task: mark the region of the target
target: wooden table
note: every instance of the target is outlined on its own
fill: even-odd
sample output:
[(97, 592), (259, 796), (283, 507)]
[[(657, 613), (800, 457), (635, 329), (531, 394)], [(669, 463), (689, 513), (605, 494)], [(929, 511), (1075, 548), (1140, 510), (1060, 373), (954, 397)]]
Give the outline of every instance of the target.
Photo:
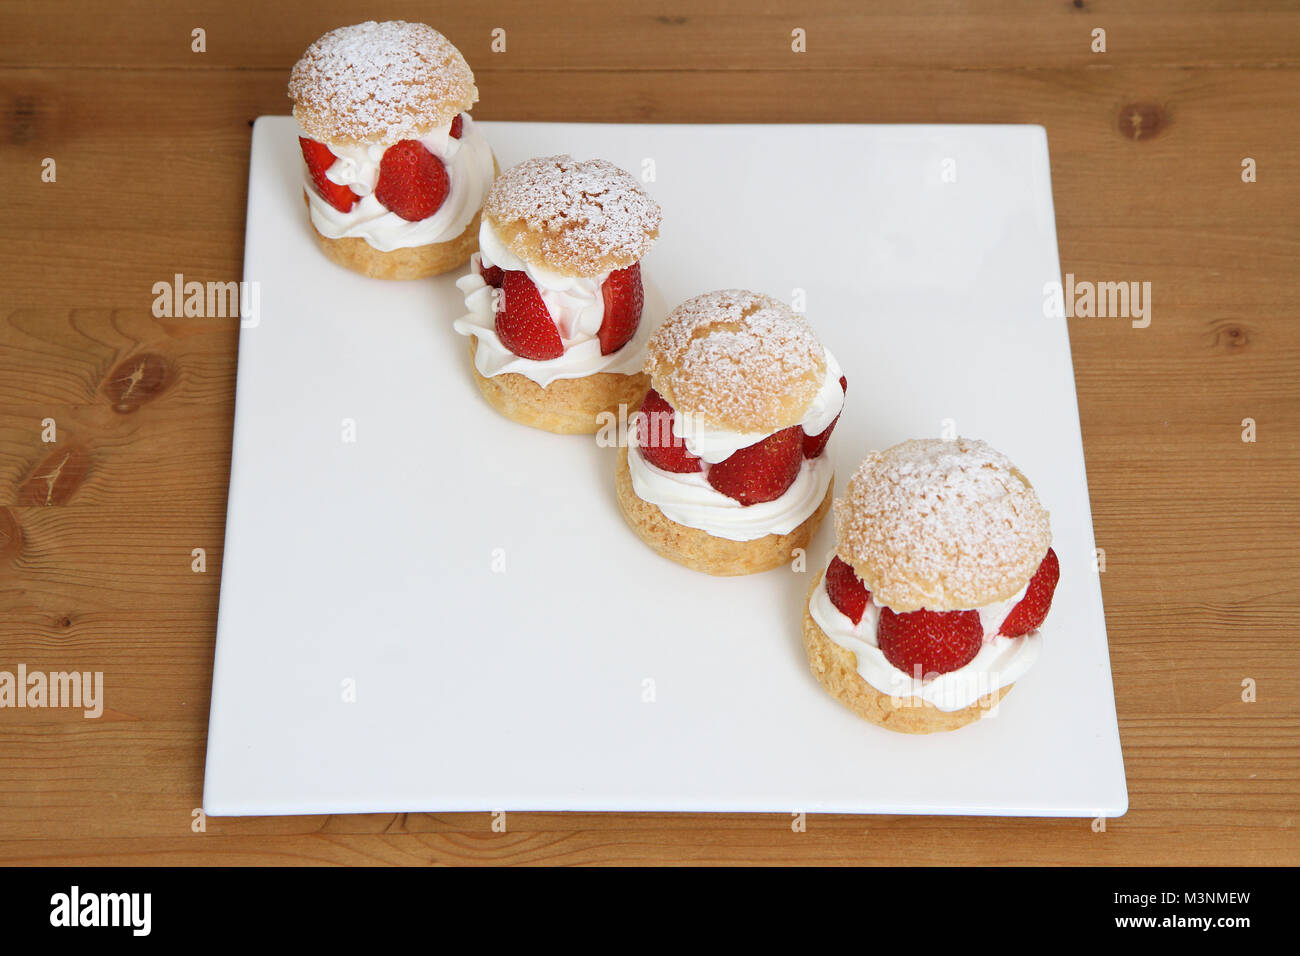
[[(0, 496), (0, 669), (103, 670), (108, 705), (98, 721), (69, 710), (0, 709), (0, 863), (640, 863), (701, 862), (1227, 864), (1300, 862), (1300, 657), (1293, 623), (1300, 609), (1300, 510), (1296, 507), (1299, 415), (1300, 8), (1292, 2), (1206, 0), (891, 3), (819, 2), (787, 14), (652, 0), (618, 13), (597, 2), (568, 2), (566, 17), (533, 3), (447, 4), (437, 26), (461, 47), (479, 77), (481, 118), (506, 120), (1043, 123), (1049, 133), (1062, 264), (1082, 280), (1152, 282), (1152, 324), (1140, 330), (1119, 319), (1075, 318), (1070, 324), (1108, 621), (1132, 810), (1101, 829), (1085, 820), (814, 816), (800, 834), (787, 815), (510, 814), (507, 833), (494, 833), (485, 813), (198, 820), (230, 450), (238, 320), (152, 317), (153, 283), (172, 278), (231, 281), (240, 277), (250, 122), (258, 115), (287, 113), (286, 73), (307, 43), (332, 26), (403, 13), (395, 3), (268, 5), (106, 3), (48, 0), (7, 15), (0, 66), (0, 172), (12, 203), (0, 224)], [(506, 29), (506, 52), (488, 50), (495, 27)], [(806, 31), (806, 53), (792, 52), (793, 30)], [(1243, 182), (1244, 159), (1254, 159), (1257, 182)], [(194, 548), (205, 549), (206, 571), (192, 570)], [(1256, 441), (1242, 441), (1245, 418), (1256, 422)]]

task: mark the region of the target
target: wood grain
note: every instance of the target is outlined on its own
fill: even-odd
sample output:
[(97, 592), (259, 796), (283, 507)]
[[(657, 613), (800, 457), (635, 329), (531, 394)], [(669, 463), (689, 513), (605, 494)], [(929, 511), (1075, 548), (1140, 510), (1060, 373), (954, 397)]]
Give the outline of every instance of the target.
[[(1151, 281), (1154, 307), (1149, 329), (1107, 319), (1072, 319), (1070, 328), (1107, 616), (1132, 810), (1096, 833), (1087, 821), (814, 815), (800, 834), (785, 815), (510, 814), (504, 835), (483, 814), (377, 815), (209, 820), (203, 833), (191, 829), (200, 798), (231, 437), (237, 320), (153, 318), (151, 285), (178, 272), (201, 281), (240, 278), (250, 120), (286, 110), (286, 71), (307, 43), (325, 29), (358, 19), (353, 5), (116, 4), (56, 2), (28, 5), (0, 55), (0, 169), (11, 195), (0, 234), (0, 668), (103, 670), (109, 703), (98, 721), (67, 710), (0, 710), (0, 862), (23, 864), (217, 864), (986, 863), (1300, 863), (1300, 657), (1293, 631), (1300, 604), (1299, 324), (1300, 10), (1291, 2), (923, 2), (863, 5), (846, 0), (791, 6), (566, 3), (560, 11), (519, 2), (448, 8), (438, 26), (461, 45), (479, 77), (481, 118), (653, 122), (1018, 122), (1048, 129), (1062, 265), (1081, 278)], [(487, 52), (492, 27), (507, 28), (508, 53)], [(375, 3), (367, 16), (410, 14), (403, 4)], [(792, 28), (807, 30), (808, 53), (790, 52)], [(1107, 53), (1089, 51), (1091, 29), (1107, 30)], [(207, 30), (207, 53), (190, 52), (190, 30)], [(1257, 160), (1258, 182), (1241, 182), (1242, 158)], [(57, 160), (57, 182), (40, 182), (43, 158)], [(1257, 442), (1240, 440), (1246, 417), (1257, 421)], [(1257, 702), (1241, 702), (1244, 679), (1257, 682)], [(191, 570), (193, 548), (205, 549), (206, 571)], [(41, 441), (46, 418), (57, 422), (57, 442)]]
[[(475, 69), (623, 70), (776, 69), (977, 69), (1140, 64), (1147, 67), (1220, 66), (1298, 64), (1300, 51), (1294, 43), (1293, 5), (1282, 0), (1147, 0), (1140, 4), (1087, 0), (1004, 0), (976, 4), (937, 0), (884, 4), (829, 0), (778, 9), (739, 0), (690, 5), (656, 0), (623, 6), (595, 0), (569, 0), (561, 8), (514, 0), (489, 5), (446, 5), (439, 8), (437, 27), (459, 46)], [(286, 74), (305, 46), (325, 31), (359, 19), (356, 4), (332, 0), (305, 5), (253, 4), (237, 10), (219, 0), (163, 5), (136, 0), (114, 5), (114, 17), (93, 17), (79, 0), (46, 0), (34, 14), (15, 23), (15, 39), (0, 66), (137, 67), (145, 51), (152, 66), (215, 69), (273, 68)], [(380, 1), (366, 4), (364, 17), (379, 20), (412, 17), (410, 4)], [(1094, 28), (1107, 30), (1106, 61), (1091, 49)], [(807, 53), (801, 58), (791, 50), (791, 30), (804, 29)], [(492, 30), (506, 30), (506, 51), (491, 52)], [(192, 52), (193, 29), (206, 30), (206, 53)]]

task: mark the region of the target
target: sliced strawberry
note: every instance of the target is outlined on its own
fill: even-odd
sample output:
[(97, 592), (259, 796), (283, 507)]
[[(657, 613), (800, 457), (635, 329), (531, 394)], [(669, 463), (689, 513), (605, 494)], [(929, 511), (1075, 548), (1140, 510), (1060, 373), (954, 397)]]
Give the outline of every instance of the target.
[(999, 634), (1010, 637), (1017, 637), (1028, 633), (1040, 627), (1050, 608), (1055, 589), (1060, 577), (1059, 561), (1053, 550), (1049, 548), (1048, 552), (1028, 585), (1025, 595), (1014, 607), (1001, 626)]
[(773, 434), (759, 442), (737, 451), (723, 461), (710, 466), (707, 478), (713, 488), (746, 506), (776, 499), (787, 491), (798, 475), (802, 462), (802, 428), (796, 425)]
[(504, 278), (504, 270), (496, 266), (484, 267), (481, 257), (477, 260), (477, 268), (480, 276), (487, 285), (496, 288), (501, 288)]
[(860, 623), (871, 596), (870, 592), (851, 567), (836, 555), (832, 559), (827, 569), (825, 578), (828, 595), (833, 605), (849, 618), (855, 625)]
[(644, 297), (639, 262), (627, 268), (611, 272), (602, 287), (604, 306), (604, 318), (598, 333), (602, 354), (607, 355), (619, 349), (635, 335), (642, 312)]
[(314, 186), (323, 199), (341, 212), (350, 212), (359, 198), (349, 187), (335, 183), (326, 177), (327, 170), (334, 164), (336, 157), (325, 144), (299, 136), (301, 150)]
[(544, 360), (557, 358), (565, 352), (562, 339), (538, 290), (524, 271), (506, 271), (495, 317), (495, 327), (502, 344), (515, 354), (527, 359)]
[[(812, 436), (805, 435), (803, 442), (803, 456), (807, 459), (812, 459), (821, 455), (824, 450), (832, 432), (841, 415), (837, 415), (828, 427), (818, 435)], [(839, 380), (843, 391), (847, 393), (847, 382), (846, 377), (842, 376)]]
[(463, 114), (457, 114), (450, 126), (450, 137), (460, 139), (463, 131)]
[(442, 205), (449, 191), (449, 177), (442, 161), (416, 140), (402, 140), (387, 148), (381, 160), (375, 195), (381, 204), (404, 220), (415, 222), (431, 217)]
[(676, 473), (697, 473), (701, 471), (700, 459), (686, 450), (685, 441), (674, 435), (672, 428), (674, 413), (672, 406), (654, 389), (650, 389), (644, 399), (637, 419), (637, 444), (644, 458), (651, 464), (663, 470)]
[(979, 651), (983, 642), (983, 630), (978, 610), (941, 612), (922, 610), (898, 614), (887, 608), (881, 608), (877, 634), (877, 643), (888, 662), (913, 677), (919, 665), (921, 676), (951, 672), (969, 663)]

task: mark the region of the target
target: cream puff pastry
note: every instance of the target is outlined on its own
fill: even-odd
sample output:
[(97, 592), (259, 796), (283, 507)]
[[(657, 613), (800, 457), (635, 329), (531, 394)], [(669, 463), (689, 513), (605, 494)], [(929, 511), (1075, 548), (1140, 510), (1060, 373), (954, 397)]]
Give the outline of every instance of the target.
[(305, 167), (304, 193), (314, 234), (324, 253), (334, 262), (368, 276), (386, 279), (409, 279), (445, 273), (464, 264), (477, 247), (481, 205), (497, 171), (493, 153), (467, 111), (479, 99), (472, 72), (459, 52), (441, 33), (422, 23), (372, 21), (333, 30), (314, 42), (292, 69), (289, 86)]
[(844, 497), (834, 503), (838, 546), (826, 570), (811, 586), (803, 621), (803, 638), (813, 674), (833, 696), (862, 718), (896, 732), (925, 733), (955, 729), (988, 715), (1036, 660), (1043, 640), (1038, 629), (1049, 611), (1060, 569), (1051, 545), (1049, 516), (1026, 477), (1004, 456), (983, 442), (960, 439), (910, 440), (867, 457), (850, 480)]
[(830, 506), (834, 469), (823, 451), (844, 404), (846, 381), (833, 355), (820, 343), (808, 322), (784, 303), (768, 296), (741, 290), (724, 290), (695, 297), (676, 308), (648, 342), (646, 368), (651, 388), (628, 430), (628, 447), (621, 450), (616, 475), (617, 496), (626, 521), (657, 553), (693, 569), (717, 575), (738, 575), (767, 570), (790, 561), (795, 549), (805, 548)]
[(658, 236), (662, 211), (630, 174), (603, 160), (578, 161), (564, 155), (531, 159), (502, 173), (487, 196), (479, 236), (479, 252), (472, 258), (470, 272), (456, 283), (465, 296), (467, 314), (453, 324), (456, 331), (469, 337), (473, 379), (486, 400), (506, 416), (524, 424), (559, 433), (596, 433), (604, 417), (640, 403), (649, 382), (642, 371), (646, 325), (642, 322), (644, 299), (640, 262)]

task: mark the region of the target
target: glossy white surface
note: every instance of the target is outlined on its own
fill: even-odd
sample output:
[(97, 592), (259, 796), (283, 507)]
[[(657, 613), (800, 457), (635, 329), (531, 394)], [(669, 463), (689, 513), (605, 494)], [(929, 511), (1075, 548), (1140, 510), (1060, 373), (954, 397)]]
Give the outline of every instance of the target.
[[(481, 810), (829, 811), (1112, 816), (1127, 806), (1066, 324), (1043, 316), (1044, 284), (1059, 280), (1046, 139), (1040, 127), (920, 126), (666, 126), (481, 123), (504, 168), (531, 155), (601, 156), (637, 173), (653, 158), (658, 180), (646, 186), (665, 209), (662, 236), (643, 264), (645, 279), (669, 306), (702, 291), (737, 285), (789, 299), (803, 289), (809, 317), (849, 377), (846, 407), (830, 446), (838, 491), (865, 450), (942, 432), (944, 418), (1007, 453), (1032, 480), (1051, 514), (1062, 575), (1041, 656), (993, 717), (951, 734), (912, 738), (867, 725), (829, 698), (809, 673), (799, 634), (806, 592), (833, 540), (829, 521), (809, 549), (808, 569), (731, 580), (698, 575), (656, 556), (622, 523), (613, 494), (614, 449), (516, 426), (485, 405), (470, 380), (466, 341), (450, 328), (464, 306), (453, 276), (401, 284), (364, 279), (331, 264), (315, 248), (301, 200), (298, 144), (289, 118), (261, 118), (254, 129), (244, 278), (261, 282), (261, 323), (241, 331), (235, 432), (204, 799), (209, 814)], [(355, 442), (343, 442), (345, 419), (355, 422)]]

